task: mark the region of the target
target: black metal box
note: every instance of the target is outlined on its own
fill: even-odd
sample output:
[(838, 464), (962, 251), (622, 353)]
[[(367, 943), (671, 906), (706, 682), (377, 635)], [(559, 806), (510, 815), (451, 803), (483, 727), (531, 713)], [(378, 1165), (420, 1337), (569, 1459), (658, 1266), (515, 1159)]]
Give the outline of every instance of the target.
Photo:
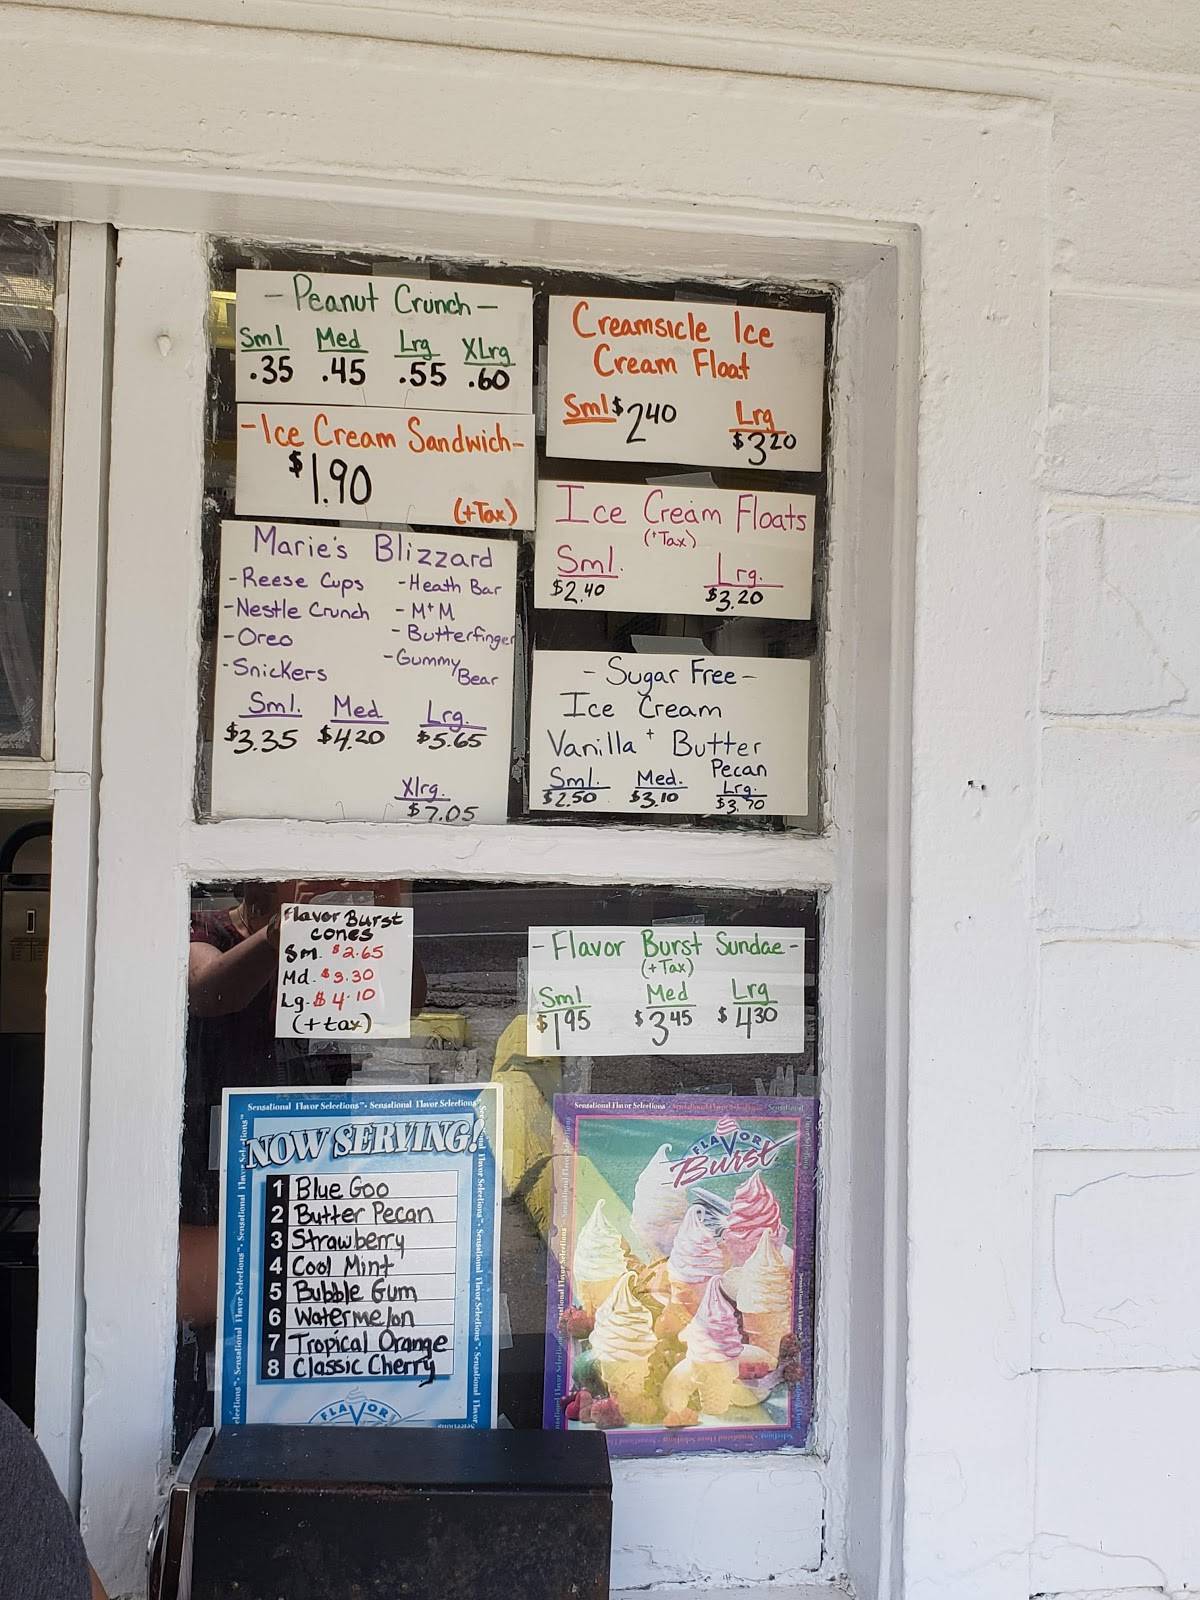
[(203, 1457), (193, 1483), (191, 1600), (456, 1600), (568, 1600), (607, 1600), (611, 1522), (611, 1482), (604, 1434), (390, 1428), (249, 1426), (222, 1428)]

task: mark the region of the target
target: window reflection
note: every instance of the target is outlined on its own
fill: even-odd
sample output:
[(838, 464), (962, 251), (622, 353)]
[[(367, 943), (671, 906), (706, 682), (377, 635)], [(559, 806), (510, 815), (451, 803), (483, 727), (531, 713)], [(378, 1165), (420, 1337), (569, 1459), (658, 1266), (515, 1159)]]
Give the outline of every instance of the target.
[(0, 756), (35, 756), (41, 753), (45, 588), (50, 496), (51, 417), (53, 384), (55, 230), (16, 219), (0, 217)]
[[(503, 1088), (500, 1413), (514, 1428), (542, 1426), (548, 1269), (554, 1179), (555, 1097), (590, 1095), (812, 1096), (815, 1092), (817, 906), (815, 895), (652, 887), (514, 886), (323, 880), (202, 885), (193, 890), (181, 1192), (176, 1448), (184, 1448), (196, 1427), (211, 1419), (216, 1299), (220, 1095), (225, 1088), (432, 1085), (496, 1082)], [(529, 1055), (525, 991), (529, 927), (549, 924), (776, 925), (806, 930), (805, 1047), (793, 1053), (701, 1055), (653, 1052), (631, 1056)], [(412, 905), (415, 930), (410, 1038), (347, 1041), (274, 1037), (280, 907), (290, 900)]]

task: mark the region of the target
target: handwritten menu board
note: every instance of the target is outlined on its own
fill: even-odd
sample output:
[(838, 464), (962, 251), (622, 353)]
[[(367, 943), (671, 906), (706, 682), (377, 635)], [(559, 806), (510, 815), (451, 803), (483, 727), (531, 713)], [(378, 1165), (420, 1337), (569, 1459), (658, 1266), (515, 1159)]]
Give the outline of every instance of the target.
[(412, 912), (408, 908), (285, 902), (281, 909), (275, 1036), (320, 1039), (327, 1037), (408, 1037), (410, 1033), (413, 947)]
[(774, 658), (540, 650), (534, 653), (530, 714), (530, 808), (537, 811), (618, 812), (711, 815), (746, 814), (800, 816), (808, 811), (809, 662)]
[(236, 279), (236, 399), (242, 402), (264, 401), (511, 413), (532, 411), (532, 292), (529, 287), (396, 277), (304, 272), (239, 270)]
[(533, 526), (535, 454), (534, 421), (531, 414), (497, 416), (475, 412), (283, 405), (238, 405), (236, 508), (239, 515), (293, 516), (356, 522), (386, 521), (479, 529)]
[(824, 314), (725, 304), (558, 295), (550, 298), (547, 391), (547, 454), (608, 461), (642, 461), (765, 468), (778, 471), (820, 470), (824, 379)]
[(499, 1233), (498, 1151), (501, 1147), (501, 1103), (497, 1087), (364, 1090), (226, 1090), (224, 1101), (216, 1422), (491, 1427), (496, 1423), (497, 1311), (496, 1275)]
[(815, 503), (814, 496), (685, 486), (584, 482), (550, 478), (539, 482), (535, 554), (535, 604), (540, 608), (615, 611), (653, 610), (806, 619), (811, 613)]
[(661, 1050), (695, 1055), (800, 1052), (804, 1049), (804, 929), (771, 927), (577, 926), (530, 928), (528, 948), (528, 1055), (629, 1055)]
[(512, 541), (388, 530), (324, 528), (283, 523), (230, 521), (222, 523), (212, 765), (213, 815), (467, 823), (501, 821), (507, 817), (515, 625), (516, 547)]

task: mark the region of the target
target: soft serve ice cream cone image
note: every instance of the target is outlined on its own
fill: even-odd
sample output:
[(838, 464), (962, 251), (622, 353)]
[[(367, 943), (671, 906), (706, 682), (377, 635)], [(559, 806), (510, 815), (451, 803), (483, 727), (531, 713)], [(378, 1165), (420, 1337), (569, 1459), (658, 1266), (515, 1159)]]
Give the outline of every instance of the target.
[(752, 1253), (763, 1232), (774, 1233), (781, 1227), (782, 1219), (780, 1204), (756, 1171), (738, 1186), (734, 1193), (722, 1234), (722, 1239), (734, 1267), (741, 1266)]
[(670, 1371), (663, 1385), (663, 1402), (668, 1411), (677, 1412), (687, 1408), (690, 1396), (698, 1396), (700, 1412), (711, 1417), (720, 1417), (734, 1405), (753, 1405), (756, 1397), (738, 1380), (743, 1341), (733, 1304), (722, 1291), (719, 1278), (709, 1278), (694, 1317), (679, 1334), (687, 1352), (686, 1358)]
[(737, 1294), (737, 1305), (748, 1341), (762, 1348), (773, 1362), (778, 1359), (780, 1342), (792, 1329), (793, 1309), (793, 1281), (792, 1268), (772, 1233), (763, 1232), (759, 1236), (753, 1251), (740, 1272)]
[(623, 1239), (618, 1230), (609, 1222), (605, 1213), (605, 1200), (597, 1201), (588, 1220), (580, 1231), (575, 1244), (572, 1266), (575, 1291), (585, 1310), (593, 1316), (627, 1270)]
[(595, 1325), (590, 1336), (591, 1353), (599, 1362), (601, 1375), (611, 1397), (616, 1400), (625, 1418), (635, 1416), (643, 1406), (650, 1359), (657, 1347), (651, 1312), (633, 1293), (634, 1274), (626, 1272), (596, 1311)]
[(654, 1155), (642, 1170), (635, 1183), (632, 1210), (633, 1230), (647, 1252), (646, 1259), (651, 1260), (669, 1255), (689, 1205), (686, 1188), (676, 1186), (674, 1164), (671, 1159), (671, 1145), (665, 1143), (660, 1145)]
[(672, 1298), (693, 1315), (697, 1310), (709, 1280), (722, 1274), (728, 1265), (728, 1259), (723, 1246), (708, 1223), (703, 1207), (690, 1205), (677, 1232), (668, 1260), (668, 1274)]

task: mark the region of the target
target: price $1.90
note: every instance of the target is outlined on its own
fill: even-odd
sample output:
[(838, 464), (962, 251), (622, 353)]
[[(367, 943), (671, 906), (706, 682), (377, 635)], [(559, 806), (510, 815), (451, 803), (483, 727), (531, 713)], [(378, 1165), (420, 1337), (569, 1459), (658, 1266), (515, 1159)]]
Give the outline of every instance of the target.
[(288, 454), (288, 471), (298, 479), (306, 473), (310, 484), (314, 506), (332, 504), (362, 506), (371, 501), (372, 483), (367, 467), (360, 465), (353, 466), (341, 457), (320, 458), (316, 452), (303, 452), (297, 449)]

